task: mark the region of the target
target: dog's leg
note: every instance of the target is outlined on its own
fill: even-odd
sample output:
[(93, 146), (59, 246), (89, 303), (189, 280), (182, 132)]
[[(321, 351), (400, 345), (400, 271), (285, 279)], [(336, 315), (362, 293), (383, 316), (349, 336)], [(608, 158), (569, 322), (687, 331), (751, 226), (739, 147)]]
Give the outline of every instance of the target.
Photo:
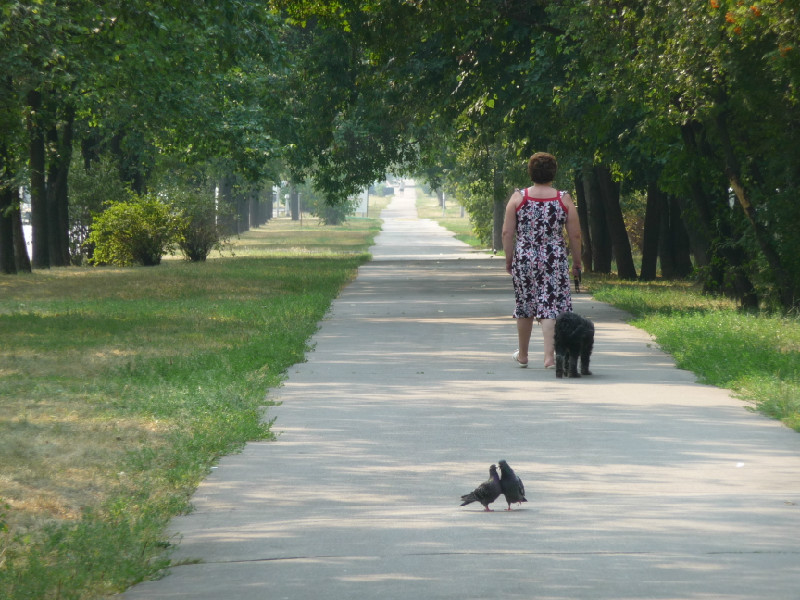
[(557, 351), (555, 358), (555, 370), (556, 378), (563, 378), (564, 372), (565, 358), (564, 354)]
[(593, 375), (592, 374), (589, 368), (591, 354), (592, 354), (594, 339), (593, 331), (592, 334), (585, 337), (581, 346), (581, 374), (584, 375)]
[(580, 347), (578, 345), (572, 344), (569, 350), (568, 373), (568, 377), (572, 378), (576, 378), (580, 377), (578, 370), (578, 363)]
[(563, 378), (565, 369), (565, 354), (569, 351), (564, 341), (564, 337), (563, 328), (557, 320), (554, 336), (555, 369), (556, 378)]

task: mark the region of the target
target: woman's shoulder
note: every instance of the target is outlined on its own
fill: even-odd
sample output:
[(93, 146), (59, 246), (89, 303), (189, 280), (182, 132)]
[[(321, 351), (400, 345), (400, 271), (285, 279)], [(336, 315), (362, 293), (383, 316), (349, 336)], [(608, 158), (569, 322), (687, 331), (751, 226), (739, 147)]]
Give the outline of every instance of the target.
[(510, 198), (508, 202), (518, 207), (523, 201), (525, 197), (526, 191), (525, 189), (515, 189)]
[(562, 208), (568, 215), (574, 212), (575, 206), (570, 195), (567, 191), (559, 191), (558, 200)]
[(563, 191), (559, 191), (559, 197), (563, 202), (567, 202), (573, 204), (573, 200), (571, 196), (568, 191), (562, 190)]

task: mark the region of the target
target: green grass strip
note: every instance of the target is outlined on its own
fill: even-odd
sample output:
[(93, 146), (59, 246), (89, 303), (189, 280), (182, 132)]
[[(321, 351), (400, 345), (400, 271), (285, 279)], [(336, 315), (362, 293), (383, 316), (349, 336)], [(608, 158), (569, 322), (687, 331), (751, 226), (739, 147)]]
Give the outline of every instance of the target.
[(163, 536), (170, 518), (190, 510), (190, 495), (219, 457), (239, 450), (247, 441), (272, 439), (266, 393), (283, 382), (288, 367), (304, 360), (310, 338), (341, 289), (369, 257), (365, 253), (380, 225), (377, 221), (336, 228), (279, 223), (242, 237), (238, 256), (227, 255), (197, 265), (171, 259), (154, 268), (55, 269), (27, 275), (0, 277), (0, 461), (4, 465), (0, 489), (0, 599), (88, 599), (112, 594), (153, 576), (169, 564), (170, 541)]
[(754, 404), (761, 412), (782, 421), (788, 426), (800, 432), (800, 324), (797, 319), (771, 314), (755, 314), (739, 311), (730, 301), (704, 295), (681, 283), (654, 285), (620, 284), (603, 285), (594, 291), (594, 297), (600, 301), (608, 302), (631, 313), (636, 318), (630, 323), (653, 335), (660, 347), (673, 356), (678, 366), (696, 374), (701, 382), (731, 390), (739, 397)]

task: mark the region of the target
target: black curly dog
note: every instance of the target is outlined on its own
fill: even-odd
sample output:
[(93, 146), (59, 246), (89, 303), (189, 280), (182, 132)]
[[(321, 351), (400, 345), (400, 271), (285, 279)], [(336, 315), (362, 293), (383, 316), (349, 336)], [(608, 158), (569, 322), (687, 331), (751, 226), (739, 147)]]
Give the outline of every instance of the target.
[[(579, 315), (571, 312), (563, 312), (556, 317), (555, 332), (556, 378), (563, 378), (566, 371), (567, 377), (579, 377), (583, 375), (591, 375), (589, 364), (594, 342), (594, 323)], [(579, 357), (581, 364), (580, 375), (577, 367)]]

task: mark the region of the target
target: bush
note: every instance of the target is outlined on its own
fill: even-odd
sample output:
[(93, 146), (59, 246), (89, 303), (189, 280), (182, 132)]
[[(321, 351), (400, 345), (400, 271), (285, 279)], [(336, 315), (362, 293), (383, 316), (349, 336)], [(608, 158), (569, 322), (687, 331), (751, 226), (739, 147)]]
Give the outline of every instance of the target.
[(174, 214), (171, 208), (154, 195), (149, 194), (140, 196), (134, 195), (130, 200), (110, 203), (105, 211), (95, 217), (87, 242), (94, 245), (94, 254), (91, 260), (92, 264), (109, 264), (119, 266), (129, 266), (136, 264), (151, 266), (160, 264), (162, 256), (173, 251), (179, 236), (180, 218)]
[(323, 225), (339, 225), (345, 222), (347, 217), (353, 214), (358, 204), (357, 198), (350, 198), (345, 201), (337, 204), (328, 204), (323, 200), (312, 207), (312, 213), (319, 218)]
[(342, 224), (346, 221), (347, 217), (353, 215), (359, 203), (358, 197), (352, 197), (338, 200), (330, 200), (326, 199), (324, 194), (315, 189), (312, 184), (306, 183), (297, 185), (297, 190), (300, 195), (302, 208), (320, 219), (320, 222), (325, 225), (338, 225)]
[(180, 213), (181, 218), (178, 230), (178, 245), (185, 258), (193, 262), (205, 261), (208, 256), (213, 249), (221, 250), (222, 244), (227, 240), (227, 236), (223, 235), (217, 221), (217, 212), (213, 195), (203, 193), (199, 191), (176, 191), (170, 194), (172, 204)]

